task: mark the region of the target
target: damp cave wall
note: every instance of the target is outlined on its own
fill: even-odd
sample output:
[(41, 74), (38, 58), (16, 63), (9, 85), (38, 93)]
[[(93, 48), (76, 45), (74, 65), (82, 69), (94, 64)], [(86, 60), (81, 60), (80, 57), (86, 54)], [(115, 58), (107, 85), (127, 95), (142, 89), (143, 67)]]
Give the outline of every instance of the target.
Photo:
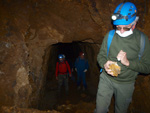
[[(59, 43), (70, 43), (74, 41), (79, 41), (88, 43), (86, 46), (82, 45), (81, 46), (85, 51), (86, 53), (93, 52), (92, 56), (89, 55), (87, 56), (90, 61), (91, 68), (93, 67), (90, 71), (95, 77), (96, 80), (99, 75), (99, 71), (97, 66), (96, 59), (97, 54), (104, 36), (112, 27), (110, 17), (113, 12), (114, 8), (121, 2), (116, 0), (105, 0), (107, 1), (99, 0), (21, 0), (1, 0), (0, 3), (0, 65), (0, 106), (15, 106), (25, 108), (31, 107), (38, 108), (39, 101), (42, 97), (48, 69), (48, 63), (50, 55), (51, 49), (51, 45)], [(136, 83), (136, 87), (135, 92), (133, 97), (132, 108), (136, 108), (139, 106), (145, 109), (149, 110), (150, 101), (149, 96), (150, 92), (149, 83), (150, 83), (149, 76), (140, 76)], [(137, 27), (146, 34), (150, 37), (149, 29), (150, 27), (150, 2), (147, 0), (143, 1), (137, 0), (129, 0), (136, 4), (138, 9), (138, 14), (140, 17)], [(139, 102), (135, 101), (138, 97)]]

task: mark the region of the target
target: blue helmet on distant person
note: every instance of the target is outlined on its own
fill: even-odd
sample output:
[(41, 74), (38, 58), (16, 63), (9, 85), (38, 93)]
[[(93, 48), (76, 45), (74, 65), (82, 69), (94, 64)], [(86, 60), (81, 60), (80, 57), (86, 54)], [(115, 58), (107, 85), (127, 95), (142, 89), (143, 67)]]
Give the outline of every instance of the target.
[(58, 57), (60, 59), (64, 58), (64, 55), (63, 54), (59, 54)]
[(137, 14), (137, 9), (135, 5), (133, 3), (129, 2), (124, 2), (126, 3), (122, 3), (117, 6), (114, 12), (114, 13), (111, 18), (112, 18), (113, 22), (113, 25), (128, 25), (132, 23), (135, 19)]

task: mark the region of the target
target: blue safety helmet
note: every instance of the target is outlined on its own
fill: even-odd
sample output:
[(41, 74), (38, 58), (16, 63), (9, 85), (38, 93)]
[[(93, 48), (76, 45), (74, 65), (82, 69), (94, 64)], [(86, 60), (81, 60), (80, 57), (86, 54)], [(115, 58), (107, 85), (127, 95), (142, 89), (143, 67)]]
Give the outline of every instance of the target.
[(126, 3), (122, 3), (118, 5), (114, 12), (114, 13), (111, 18), (112, 18), (113, 22), (113, 25), (129, 25), (130, 24), (135, 20), (137, 12), (137, 8), (136, 7), (133, 3), (129, 2), (124, 2)]
[(59, 60), (60, 59), (64, 58), (64, 56), (65, 55), (61, 54), (59, 55), (58, 56)]

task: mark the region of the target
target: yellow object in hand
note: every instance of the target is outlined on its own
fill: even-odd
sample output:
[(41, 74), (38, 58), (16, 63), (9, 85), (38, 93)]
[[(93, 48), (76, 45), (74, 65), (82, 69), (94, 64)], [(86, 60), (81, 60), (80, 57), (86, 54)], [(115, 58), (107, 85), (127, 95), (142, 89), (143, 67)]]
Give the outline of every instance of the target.
[(113, 73), (113, 75), (117, 77), (118, 75), (119, 73), (120, 75), (121, 67), (116, 63), (118, 62), (115, 62), (111, 64), (110, 63), (109, 67)]

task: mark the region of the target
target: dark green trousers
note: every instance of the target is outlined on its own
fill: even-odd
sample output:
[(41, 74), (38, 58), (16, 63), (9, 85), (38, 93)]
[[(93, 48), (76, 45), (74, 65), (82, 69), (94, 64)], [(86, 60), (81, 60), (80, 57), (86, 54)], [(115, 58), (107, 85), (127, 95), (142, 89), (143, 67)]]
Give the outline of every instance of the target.
[(107, 76), (102, 73), (100, 76), (100, 79), (98, 87), (96, 102), (96, 108), (95, 113), (107, 113), (109, 109), (109, 107), (111, 100), (111, 99), (114, 94), (115, 100), (115, 113), (127, 113), (127, 110), (130, 103), (131, 102), (134, 89), (134, 83), (126, 84), (119, 84), (115, 83), (108, 78)]

